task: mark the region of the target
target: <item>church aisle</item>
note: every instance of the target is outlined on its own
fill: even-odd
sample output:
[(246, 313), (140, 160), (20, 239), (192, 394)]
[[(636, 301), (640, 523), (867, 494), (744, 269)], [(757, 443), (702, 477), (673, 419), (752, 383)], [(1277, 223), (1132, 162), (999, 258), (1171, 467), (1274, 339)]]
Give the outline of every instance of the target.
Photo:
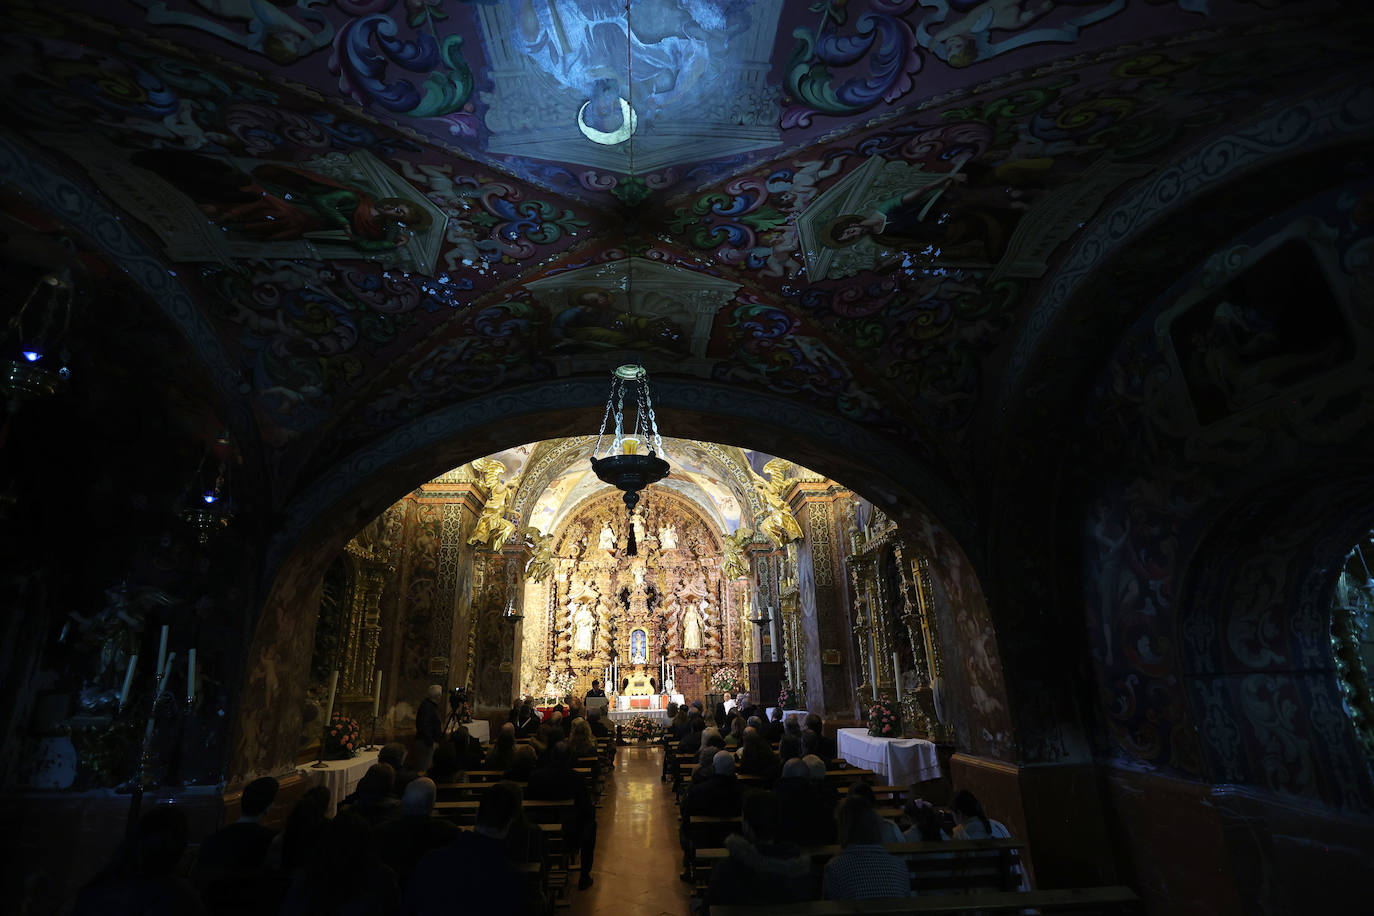
[(689, 887), (678, 879), (682, 857), (678, 839), (678, 810), (666, 785), (660, 782), (663, 748), (635, 745), (619, 748), (615, 769), (597, 813), (598, 837), (592, 887), (584, 891), (572, 891), (571, 916), (612, 913), (616, 916), (684, 916), (689, 912)]

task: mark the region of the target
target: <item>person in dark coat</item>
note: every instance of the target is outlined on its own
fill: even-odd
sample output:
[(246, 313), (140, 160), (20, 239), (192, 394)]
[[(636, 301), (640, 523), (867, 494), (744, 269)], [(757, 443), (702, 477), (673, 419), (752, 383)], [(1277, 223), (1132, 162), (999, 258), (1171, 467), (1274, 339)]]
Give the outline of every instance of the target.
[[(694, 772), (694, 780), (683, 799), (680, 808), (681, 819), (680, 839), (684, 854), (684, 866), (689, 864), (694, 853), (694, 846), (689, 828), (691, 816), (713, 816), (722, 817), (739, 815), (741, 810), (741, 795), (738, 781), (736, 777), (734, 756), (729, 751), (719, 750), (711, 757), (710, 774), (698, 781)], [(691, 880), (690, 872), (684, 871), (683, 880)], [(698, 765), (698, 772), (704, 771), (707, 764)]]
[(678, 748), (680, 754), (697, 754), (702, 746), (702, 736), (706, 728), (706, 724), (704, 718), (700, 716), (692, 716), (690, 722), (690, 732), (686, 737), (680, 740)]
[(811, 713), (806, 716), (806, 731), (813, 732), (816, 736), (816, 744), (808, 750), (826, 761), (835, 759), (837, 752), (835, 740), (824, 735), (822, 719), (818, 714)]
[(765, 727), (765, 736), (770, 743), (779, 741), (784, 737), (783, 711), (779, 708), (774, 707), (769, 721)]
[(784, 764), (781, 777), (774, 782), (773, 792), (779, 803), (780, 819), (779, 834), (803, 846), (834, 844), (836, 840), (836, 826), (833, 814), (834, 804), (832, 799), (823, 794), (818, 786), (812, 781), (809, 766), (799, 758), (792, 758)]
[(401, 798), (407, 785), (419, 775), (413, 768), (405, 766), (406, 755), (406, 749), (404, 745), (399, 743), (391, 743), (382, 747), (378, 756), (378, 762), (391, 766), (395, 774), (391, 793), (396, 798)]
[(442, 720), (439, 703), (443, 695), (443, 686), (435, 684), (429, 687), (427, 696), (417, 709), (415, 723), (417, 744), (431, 751), (442, 739)]
[(774, 905), (802, 901), (810, 898), (810, 863), (796, 844), (778, 840), (779, 811), (777, 799), (768, 792), (749, 793), (743, 803), (743, 832), (726, 837), (725, 844), (730, 856), (713, 864), (706, 900), (708, 905)]
[(241, 816), (236, 823), (224, 827), (209, 836), (202, 842), (197, 858), (197, 870), (249, 871), (264, 868), (269, 848), (277, 831), (260, 823), (271, 807), (278, 791), (278, 780), (269, 776), (252, 781), (244, 788), (241, 798)]
[(433, 817), (436, 794), (435, 782), (425, 777), (417, 777), (408, 784), (401, 799), (400, 816), (377, 827), (374, 833), (383, 862), (394, 870), (402, 888), (406, 885), (418, 861), (428, 852), (454, 842), (459, 832), (458, 826), (447, 820)]
[(466, 725), (459, 725), (450, 736), (450, 741), (457, 754), (459, 769), (465, 771), (471, 769), (481, 769), (484, 753), (479, 740), (471, 735)]
[(448, 916), (453, 913), (499, 913), (505, 916), (522, 916), (529, 912), (527, 901), (519, 892), (521, 877), (510, 863), (505, 846), (511, 826), (519, 811), (519, 801), (502, 783), (483, 793), (478, 810), (476, 828), (472, 831), (461, 831), (452, 843), (429, 852), (417, 863), (405, 890), (400, 912), (402, 916)]
[(340, 812), (346, 810), (360, 817), (372, 827), (400, 816), (400, 800), (390, 793), (394, 780), (394, 772), (389, 765), (379, 763), (371, 766), (360, 780), (355, 791), (341, 801), (339, 805)]
[(564, 741), (559, 741), (550, 749), (548, 762), (531, 774), (526, 791), (527, 797), (532, 800), (573, 800), (573, 810), (564, 816), (563, 833), (565, 848), (576, 844), (580, 849), (580, 868), (579, 889), (589, 888), (593, 881), (591, 876), (596, 838), (596, 823), (594, 806), (584, 777), (575, 771), (569, 745)]

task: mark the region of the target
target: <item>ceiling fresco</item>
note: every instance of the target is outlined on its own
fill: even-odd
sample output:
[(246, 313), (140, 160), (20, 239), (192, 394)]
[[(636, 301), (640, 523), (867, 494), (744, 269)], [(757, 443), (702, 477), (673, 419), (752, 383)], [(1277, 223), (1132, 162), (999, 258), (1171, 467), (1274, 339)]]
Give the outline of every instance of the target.
[[(663, 454), (672, 469), (669, 476), (656, 485), (675, 491), (698, 507), (720, 532), (731, 533), (742, 527), (751, 529), (765, 509), (755, 490), (765, 479), (759, 470), (775, 457), (758, 451), (665, 436)], [(586, 458), (595, 440), (587, 436), (524, 445), (487, 456), (506, 468), (499, 477), (517, 490), (512, 508), (523, 523), (546, 533), (554, 531), (566, 516), (588, 500), (612, 489), (593, 475)], [(816, 476), (812, 472), (799, 468), (800, 475)]]
[[(873, 0), (864, 3), (715, 0), (471, 0), (282, 0), (130, 0), (53, 6), (14, 1), (0, 14), (5, 140), (0, 168), (25, 204), (54, 211), (108, 252), (144, 251), (195, 310), (176, 318), (189, 338), (212, 337), (213, 371), (238, 438), (253, 440), (279, 506), (343, 461), (432, 412), (512, 387), (596, 375), (632, 356), (655, 372), (761, 392), (863, 426), (928, 467), (934, 479), (971, 499), (981, 419), (998, 416), (997, 382), (1018, 329), (1063, 261), (1117, 202), (1202, 141), (1247, 122), (1273, 102), (1348, 82), (1364, 63), (1368, 20), (1333, 29), (1327, 4), (1231, 1)], [(55, 177), (95, 191), (114, 219), (91, 220)]]

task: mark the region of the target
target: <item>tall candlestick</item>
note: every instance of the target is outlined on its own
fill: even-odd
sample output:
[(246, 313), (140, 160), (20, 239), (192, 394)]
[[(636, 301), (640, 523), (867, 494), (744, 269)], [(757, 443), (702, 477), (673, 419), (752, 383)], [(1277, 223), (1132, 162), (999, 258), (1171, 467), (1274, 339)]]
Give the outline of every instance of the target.
[(165, 668), (167, 643), (169, 626), (164, 624), (161, 628), (160, 642), (158, 652), (158, 657), (156, 671), (157, 675), (163, 675)]
[(138, 655), (134, 654), (130, 658), (119, 699), (119, 709), (122, 710), (128, 699), (130, 689), (136, 666), (138, 659)]
[(373, 712), (372, 714), (374, 719), (378, 717), (382, 687), (382, 673), (381, 669), (376, 669), (375, 678), (374, 701)]
[(155, 693), (154, 704), (159, 700), (165, 688), (167, 680), (167, 675), (170, 671), (171, 664), (175, 658), (176, 653), (173, 651), (166, 656), (166, 668), (162, 671), (162, 676), (158, 678), (157, 688)]
[(331, 675), (330, 686), (326, 714), (324, 718), (324, 726), (327, 728), (332, 719), (332, 714), (338, 677), (338, 672), (336, 669)]
[(187, 687), (187, 700), (189, 704), (194, 702), (195, 694), (196, 654), (196, 650), (193, 646), (188, 652)]

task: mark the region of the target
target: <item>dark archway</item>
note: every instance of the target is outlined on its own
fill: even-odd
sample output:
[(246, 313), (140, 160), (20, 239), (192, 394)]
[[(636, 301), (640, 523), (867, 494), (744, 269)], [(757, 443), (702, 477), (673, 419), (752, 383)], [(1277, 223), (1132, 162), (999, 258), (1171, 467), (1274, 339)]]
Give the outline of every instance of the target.
[[(350, 536), (416, 484), (473, 459), (529, 440), (582, 434), (598, 423), (606, 389), (602, 380), (574, 380), (524, 387), (427, 417), (384, 442), (339, 464), (286, 510), (286, 520), (269, 552), (270, 584), (254, 629), (243, 682), (227, 774), (235, 779), (292, 765), (304, 681), (297, 660), (308, 651), (315, 619), (302, 609), (318, 607), (320, 580), (328, 563)], [(909, 457), (869, 431), (839, 419), (818, 416), (790, 402), (713, 383), (654, 380), (661, 427), (675, 436), (732, 442), (786, 456), (847, 485), (889, 511), (918, 548), (934, 558), (936, 608), (947, 619), (946, 638), (970, 631), (996, 646), (973, 560), (963, 546), (972, 527), (962, 507)], [(998, 672), (977, 684), (978, 695), (993, 698), (992, 715), (1005, 714), (1005, 688)], [(980, 724), (965, 724), (959, 731), (966, 738), (989, 731)], [(1003, 725), (996, 725), (1005, 755), (1014, 745)], [(973, 696), (974, 686), (952, 687), (954, 696)], [(950, 658), (961, 657), (951, 643)]]

